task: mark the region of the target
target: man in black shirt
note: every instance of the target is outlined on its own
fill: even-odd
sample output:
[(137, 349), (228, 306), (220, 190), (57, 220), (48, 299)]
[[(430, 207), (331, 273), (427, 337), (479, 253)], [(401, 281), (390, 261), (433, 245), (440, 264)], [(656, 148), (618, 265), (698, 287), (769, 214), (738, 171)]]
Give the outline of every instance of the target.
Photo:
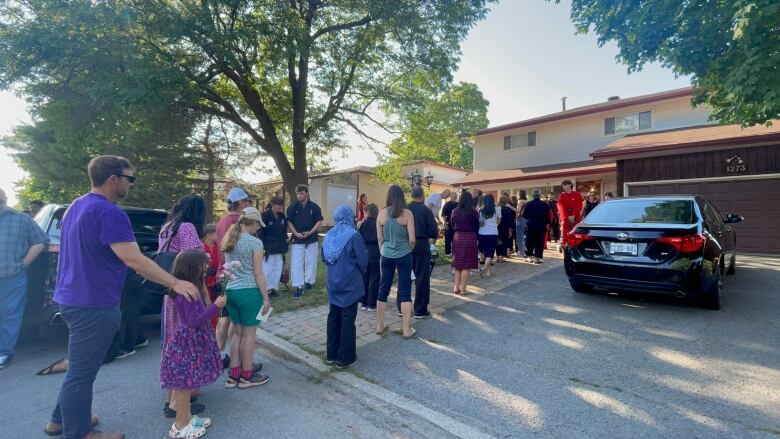
[(291, 281), (295, 291), (294, 296), (299, 299), (303, 294), (305, 285), (306, 289), (311, 289), (316, 281), (318, 252), (318, 232), (323, 219), (320, 207), (309, 199), (309, 194), (307, 186), (299, 184), (296, 188), (297, 202), (289, 206), (287, 210), (288, 226), (293, 238), (291, 252)]
[(444, 234), (445, 240), (444, 252), (447, 256), (451, 254), (451, 247), (454, 236), (454, 231), (451, 226), (450, 223), (452, 213), (458, 205), (457, 200), (457, 193), (452, 191), (449, 200), (444, 204), (441, 215), (445, 228)]
[(425, 196), (422, 187), (416, 185), (411, 192), (413, 200), (408, 206), (414, 217), (416, 237), (416, 243), (412, 253), (412, 267), (415, 278), (415, 296), (414, 303), (415, 319), (421, 319), (429, 317), (428, 305), (430, 301), (431, 254), (430, 249), (431, 240), (435, 241), (438, 236), (438, 228), (436, 220), (430, 209), (424, 204)]
[(528, 261), (537, 264), (542, 264), (544, 240), (547, 227), (550, 223), (551, 212), (547, 203), (541, 200), (541, 191), (537, 189), (533, 193), (533, 200), (526, 205), (522, 215), (527, 220), (526, 245), (526, 255)]
[(287, 234), (288, 226), (288, 222), (283, 212), (284, 208), (284, 202), (280, 197), (274, 196), (270, 202), (270, 209), (266, 210), (262, 215), (263, 222), (265, 226), (259, 229), (256, 235), (263, 243), (265, 258), (263, 266), (269, 296), (277, 296), (277, 290), (284, 267), (284, 257), (288, 250)]

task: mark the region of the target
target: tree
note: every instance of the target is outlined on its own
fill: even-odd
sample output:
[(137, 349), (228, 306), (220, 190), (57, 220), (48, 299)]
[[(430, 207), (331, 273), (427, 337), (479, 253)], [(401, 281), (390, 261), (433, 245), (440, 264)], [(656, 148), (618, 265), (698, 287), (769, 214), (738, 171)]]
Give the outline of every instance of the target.
[(460, 83), (429, 101), (417, 110), (411, 112), (398, 123), (400, 135), (388, 145), (389, 155), (378, 172), (379, 177), (388, 181), (398, 182), (405, 180), (401, 169), (408, 163), (420, 160), (425, 160), (468, 169), (473, 168), (473, 140), (475, 133), (488, 127), (487, 109), (489, 104), (475, 83)]
[(780, 3), (776, 0), (682, 1), (625, 0), (572, 0), (571, 16), (579, 32), (584, 33), (593, 30), (598, 36), (599, 46), (615, 40), (619, 48), (618, 60), (628, 65), (628, 72), (640, 71), (647, 62), (659, 62), (680, 75), (692, 75), (692, 81), (697, 89), (693, 100), (695, 104), (707, 103), (714, 111), (712, 117), (725, 123), (736, 123), (748, 126), (764, 123), (780, 118)]
[[(115, 74), (102, 76), (99, 95), (107, 99), (124, 98), (139, 91), (128, 86), (137, 83), (144, 71), (165, 79), (166, 93), (173, 95), (182, 107), (221, 118), (241, 128), (275, 163), (291, 196), (296, 184), (308, 181), (307, 152), (321, 153), (344, 145), (340, 140), (345, 128), (363, 132), (362, 123), (384, 124), (372, 117), (372, 109), (380, 108), (404, 111), (415, 108), (426, 95), (436, 94), (448, 85), (459, 57), (459, 43), (473, 24), (485, 16), (487, 0), (409, 0), (392, 2), (381, 0), (206, 0), (199, 2), (151, 0), (54, 2), (47, 0), (31, 0), (19, 3), (5, 1), (0, 8), (0, 85), (25, 84), (24, 93), (36, 97), (36, 91), (66, 83), (74, 76), (96, 80), (83, 63), (101, 56), (109, 56), (118, 46), (139, 69), (126, 69), (123, 62), (116, 65)], [(417, 72), (425, 72), (423, 82)]]

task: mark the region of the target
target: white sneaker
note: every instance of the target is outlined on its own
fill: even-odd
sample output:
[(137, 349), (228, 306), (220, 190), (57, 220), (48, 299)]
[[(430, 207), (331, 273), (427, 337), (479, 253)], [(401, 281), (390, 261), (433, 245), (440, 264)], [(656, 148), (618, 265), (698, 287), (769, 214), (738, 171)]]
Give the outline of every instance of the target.
[(208, 425), (212, 424), (209, 418), (199, 418), (194, 415), (190, 422), (186, 426), (181, 429), (177, 429), (175, 423), (172, 426), (168, 433), (168, 437), (174, 439), (196, 439), (206, 435), (206, 424), (204, 421), (208, 420)]

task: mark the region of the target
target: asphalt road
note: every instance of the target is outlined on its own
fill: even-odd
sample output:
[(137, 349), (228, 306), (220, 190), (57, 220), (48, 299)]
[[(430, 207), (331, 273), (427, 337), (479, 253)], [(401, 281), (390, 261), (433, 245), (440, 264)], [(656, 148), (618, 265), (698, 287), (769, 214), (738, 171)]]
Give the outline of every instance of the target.
[(497, 437), (653, 437), (729, 438), (780, 437), (780, 306), (780, 259), (741, 257), (736, 275), (727, 279), (724, 310), (710, 311), (683, 304), (675, 299), (650, 299), (635, 295), (579, 294), (571, 291), (560, 267), (481, 299), (480, 303), (465, 304), (417, 325), (419, 339), (406, 341), (394, 334), (359, 350), (358, 372), (390, 389)]
[[(376, 400), (354, 389), (322, 376), (280, 353), (259, 350), (259, 355), (264, 364), (264, 372), (271, 376), (271, 381), (264, 386), (244, 390), (223, 388), (223, 379), (205, 389), (200, 401), (208, 406), (204, 415), (211, 417), (214, 423), (206, 437), (219, 438), (415, 438), (424, 437), (447, 438), (451, 436), (428, 423), (390, 405)], [(145, 348), (138, 350), (136, 355), (103, 366), (95, 383), (93, 413), (101, 418), (100, 428), (106, 431), (122, 431), (131, 439), (165, 438), (173, 420), (163, 418), (162, 411), (164, 396), (159, 387), (159, 336)], [(66, 342), (61, 334), (51, 334), (35, 345), (22, 346), (13, 365), (0, 373), (0, 436), (4, 439), (21, 439), (46, 438), (42, 430), (51, 413), (63, 375), (37, 377), (34, 373), (64, 353)], [(159, 334), (159, 324), (147, 322), (149, 335)]]

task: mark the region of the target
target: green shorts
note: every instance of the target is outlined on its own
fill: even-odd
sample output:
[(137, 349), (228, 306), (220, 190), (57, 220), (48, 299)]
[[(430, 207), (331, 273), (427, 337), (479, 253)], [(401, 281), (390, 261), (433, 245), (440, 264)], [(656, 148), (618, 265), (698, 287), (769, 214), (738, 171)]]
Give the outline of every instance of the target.
[(226, 290), (227, 302), (227, 307), (230, 317), (232, 323), (244, 326), (254, 326), (259, 325), (260, 321), (255, 319), (263, 306), (263, 298), (258, 288), (244, 288), (242, 289)]

